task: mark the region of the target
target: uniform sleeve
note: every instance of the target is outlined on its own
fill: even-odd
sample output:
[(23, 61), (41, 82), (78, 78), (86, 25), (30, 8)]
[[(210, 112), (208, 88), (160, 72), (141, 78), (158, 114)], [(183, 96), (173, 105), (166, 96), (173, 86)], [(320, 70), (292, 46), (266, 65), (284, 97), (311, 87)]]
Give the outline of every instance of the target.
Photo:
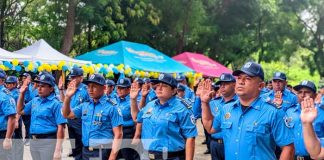
[(78, 105), (72, 109), (72, 111), (74, 114), (76, 118), (81, 118), (82, 114), (82, 108), (85, 104), (89, 104), (87, 103), (82, 103)]
[(324, 110), (320, 108), (316, 109), (318, 110), (318, 115), (314, 123), (313, 122), (314, 129), (318, 137), (323, 138), (324, 132), (323, 134), (324, 126)]
[(200, 97), (196, 97), (193, 105), (193, 112), (196, 119), (201, 118), (202, 111), (201, 106), (201, 101)]
[(180, 113), (180, 121), (179, 119), (181, 131), (182, 135), (186, 138), (192, 138), (197, 136), (198, 134), (195, 122), (195, 118), (193, 114), (189, 109), (185, 108), (185, 111)]
[(322, 148), (324, 148), (324, 138), (320, 138), (320, 143)]
[(217, 132), (221, 131), (221, 127), (220, 129), (221, 125), (221, 122), (222, 118), (221, 120), (222, 116), (223, 110), (221, 110), (216, 114), (218, 115), (214, 116), (212, 124), (212, 128)]
[(111, 108), (110, 115), (112, 126), (112, 128), (114, 128), (123, 124), (123, 121), (122, 114), (121, 110), (117, 107), (112, 106)]
[(144, 108), (138, 112), (137, 117), (137, 121), (138, 123), (142, 123), (143, 121), (143, 117), (142, 119), (144, 112)]
[(284, 111), (280, 109), (274, 113), (274, 115), (272, 121), (272, 134), (275, 141), (278, 146), (282, 147), (290, 144), (293, 143), (293, 138), (294, 136), (291, 129), (290, 130), (285, 122), (284, 118), (286, 115)]
[(57, 125), (67, 123), (67, 119), (64, 118), (61, 111), (62, 111), (62, 102), (57, 102), (54, 107), (53, 109), (55, 120)]
[(23, 111), (25, 116), (26, 115), (31, 115), (31, 111), (33, 102), (33, 100), (30, 101), (26, 104), (25, 105)]
[(15, 101), (13, 98), (8, 96), (7, 99), (6, 97), (2, 103), (1, 108), (5, 116), (10, 116), (8, 115), (16, 114)]

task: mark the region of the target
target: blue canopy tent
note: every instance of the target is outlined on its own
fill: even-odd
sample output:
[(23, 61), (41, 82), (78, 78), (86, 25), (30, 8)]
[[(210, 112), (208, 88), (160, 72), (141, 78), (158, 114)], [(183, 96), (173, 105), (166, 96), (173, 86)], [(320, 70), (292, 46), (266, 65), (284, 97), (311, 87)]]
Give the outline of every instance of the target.
[(92, 61), (92, 63), (112, 64), (117, 65), (122, 64), (130, 66), (133, 69), (148, 71), (170, 73), (176, 73), (189, 72), (193, 71), (193, 70), (178, 62), (158, 51), (148, 46), (148, 45), (131, 42), (125, 41), (120, 41), (110, 45), (100, 48), (90, 52), (88, 52), (76, 57), (76, 59), (83, 60)]

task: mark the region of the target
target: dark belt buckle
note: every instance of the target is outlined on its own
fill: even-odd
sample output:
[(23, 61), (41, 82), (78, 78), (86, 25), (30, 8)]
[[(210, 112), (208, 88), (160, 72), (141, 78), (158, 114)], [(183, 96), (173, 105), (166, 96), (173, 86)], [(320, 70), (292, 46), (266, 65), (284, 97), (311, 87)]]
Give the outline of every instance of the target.
[(218, 139), (217, 142), (218, 143), (222, 144), (223, 142), (223, 140), (222, 139)]
[(92, 147), (88, 147), (89, 152), (90, 151), (93, 151), (95, 149)]
[(150, 159), (155, 159), (155, 155), (150, 153), (148, 154), (149, 158)]
[(297, 160), (304, 160), (305, 158), (301, 156), (297, 156)]
[(37, 139), (36, 135), (32, 135), (32, 139), (35, 140)]

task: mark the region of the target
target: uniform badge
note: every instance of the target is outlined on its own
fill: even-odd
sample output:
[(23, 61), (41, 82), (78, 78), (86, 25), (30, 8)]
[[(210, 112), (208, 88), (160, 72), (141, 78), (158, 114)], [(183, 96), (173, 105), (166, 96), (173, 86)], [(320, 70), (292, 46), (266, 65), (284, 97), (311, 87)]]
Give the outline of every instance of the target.
[(87, 115), (88, 110), (84, 110), (83, 113), (84, 116)]
[(286, 127), (291, 128), (292, 128), (291, 121), (292, 123), (292, 117), (284, 117), (284, 120)]
[(40, 80), (44, 80), (45, 79), (45, 75), (42, 75), (40, 78)]
[(92, 75), (88, 78), (91, 80), (95, 78), (95, 75)]
[(164, 78), (164, 74), (160, 74), (158, 78), (160, 80), (162, 80)]
[(10, 103), (11, 105), (15, 105), (15, 100), (12, 98), (10, 98)]
[(215, 112), (218, 112), (219, 108), (218, 110), (218, 107), (215, 107)]
[(154, 108), (149, 108), (146, 113), (147, 114), (151, 114), (151, 113), (153, 109)]
[(120, 109), (118, 107), (117, 109), (118, 113), (121, 117), (122, 115), (122, 113)]
[(195, 126), (196, 120), (193, 114), (192, 116), (191, 114), (190, 118), (193, 125), (194, 124)]
[(231, 116), (231, 115), (228, 111), (225, 115), (225, 119), (229, 119)]
[(253, 123), (254, 126), (257, 126), (258, 124), (255, 120)]

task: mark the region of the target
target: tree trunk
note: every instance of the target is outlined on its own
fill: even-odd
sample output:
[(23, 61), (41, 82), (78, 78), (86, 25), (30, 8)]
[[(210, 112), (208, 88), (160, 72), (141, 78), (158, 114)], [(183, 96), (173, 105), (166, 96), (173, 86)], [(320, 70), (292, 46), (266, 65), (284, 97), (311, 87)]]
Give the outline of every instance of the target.
[(4, 24), (5, 18), (4, 20), (5, 14), (4, 16), (5, 12), (7, 3), (7, 0), (1, 0), (0, 3), (0, 47), (2, 48), (4, 47), (5, 39), (4, 40), (5, 34), (4, 30), (5, 28), (5, 22)]
[(77, 3), (78, 3), (77, 0), (69, 0), (69, 4), (68, 9), (66, 26), (64, 35), (63, 40), (62, 49), (61, 47), (61, 52), (66, 55), (68, 54), (71, 48), (73, 43), (73, 39), (75, 27), (75, 14)]
[(88, 44), (88, 48), (89, 50), (92, 49), (92, 45), (91, 40), (92, 42), (91, 33), (91, 26), (92, 28), (91, 23), (89, 20), (88, 25), (87, 39)]

